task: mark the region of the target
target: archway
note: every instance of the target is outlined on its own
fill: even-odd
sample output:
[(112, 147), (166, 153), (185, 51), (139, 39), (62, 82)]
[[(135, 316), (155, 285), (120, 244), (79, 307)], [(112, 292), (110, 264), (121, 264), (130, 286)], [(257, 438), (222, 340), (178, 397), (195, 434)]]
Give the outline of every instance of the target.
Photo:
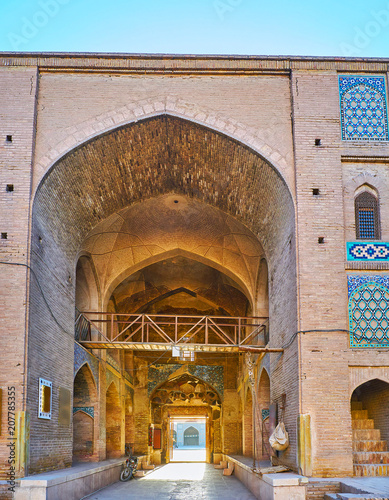
[(389, 383), (383, 381), (378, 379), (373, 379), (362, 384), (355, 389), (351, 397), (351, 408), (353, 439), (353, 465), (354, 475), (359, 476), (368, 476), (389, 475), (389, 454), (387, 445), (389, 438), (389, 422), (388, 418), (389, 410)]
[(191, 425), (191, 426), (187, 428), (184, 432), (184, 446), (189, 446), (187, 447), (194, 446), (199, 446), (199, 430)]
[[(152, 413), (153, 424), (163, 430), (162, 460), (169, 461), (197, 461), (205, 460), (211, 463), (215, 450), (221, 449), (220, 432), (215, 434), (215, 425), (219, 422), (222, 403), (220, 396), (214, 388), (196, 376), (184, 372), (177, 376), (173, 376), (155, 388), (150, 397)], [(191, 456), (182, 454), (182, 450), (194, 447), (202, 448), (206, 452)]]
[(73, 409), (74, 413), (73, 420), (73, 461), (77, 462), (94, 460), (97, 456), (97, 452), (95, 444), (95, 436), (97, 432), (95, 430), (95, 409), (97, 405), (97, 393), (96, 386), (93, 375), (88, 364), (84, 364), (79, 370), (76, 375), (74, 381)]
[[(258, 272), (261, 259), (267, 259), (269, 281), (268, 294), (274, 345), (282, 346), (296, 330), (296, 280), (294, 232), (294, 207), (291, 194), (283, 179), (270, 163), (248, 147), (218, 132), (181, 118), (161, 115), (112, 130), (93, 139), (71, 151), (54, 164), (37, 189), (33, 206), (31, 265), (50, 303), (51, 311), (62, 323), (55, 322), (42, 297), (35, 281), (31, 280), (31, 296), (36, 297), (31, 306), (30, 337), (44, 346), (42, 351), (29, 360), (32, 377), (39, 375), (39, 367), (45, 359), (45, 344), (42, 332), (49, 327), (64, 352), (72, 352), (70, 333), (74, 322), (76, 263), (79, 255), (88, 255), (96, 271), (101, 306), (104, 312), (116, 288), (143, 269), (178, 256), (189, 258), (191, 267), (200, 263), (219, 272), (217, 300), (197, 292), (197, 307), (206, 300), (232, 314), (224, 305), (230, 289), (247, 306), (245, 315), (254, 311), (258, 277), (267, 274)], [(230, 381), (237, 376), (235, 359), (225, 357), (221, 362), (227, 371), (232, 367), (227, 394), (232, 409), (219, 429), (240, 437), (241, 427), (236, 382)], [(186, 290), (169, 289), (166, 293), (177, 292), (163, 298), (164, 306), (171, 305), (172, 298), (192, 300), (192, 288), (183, 286)], [(134, 357), (133, 371), (155, 360), (146, 355)], [(67, 379), (73, 368), (68, 361), (60, 367), (57, 377)], [(297, 375), (288, 389), (291, 401), (298, 401)], [(40, 257), (47, 253), (56, 264), (55, 272), (49, 271)], [(222, 436), (225, 452), (238, 453), (237, 446)], [(296, 417), (296, 409), (291, 409), (285, 418), (292, 428)], [(160, 226), (148, 225), (154, 213), (160, 213)], [(286, 371), (297, 370), (291, 355), (285, 366)], [(147, 452), (147, 435), (135, 438)], [(141, 428), (138, 424), (143, 415), (134, 414), (134, 427)], [(64, 286), (68, 291), (60, 301), (56, 300)], [(152, 298), (144, 304), (147, 308), (156, 306)], [(40, 425), (32, 415), (31, 429)], [(116, 311), (117, 303), (111, 302), (110, 309)], [(122, 358), (113, 360), (121, 368)], [(211, 365), (211, 359), (200, 362)], [(32, 446), (31, 461), (35, 460)]]

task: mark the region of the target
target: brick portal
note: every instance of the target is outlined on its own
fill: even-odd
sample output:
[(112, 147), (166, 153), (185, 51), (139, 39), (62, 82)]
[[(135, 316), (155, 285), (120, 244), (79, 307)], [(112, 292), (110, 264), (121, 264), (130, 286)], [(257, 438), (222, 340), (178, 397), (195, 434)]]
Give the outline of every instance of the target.
[[(7, 404), (14, 404), (16, 427), (20, 442), (16, 472), (18, 476), (70, 466), (73, 460), (101, 460), (123, 454), (126, 442), (153, 461), (166, 459), (169, 414), (192, 412), (209, 418), (208, 461), (222, 454), (253, 453), (254, 428), (258, 455), (269, 456), (271, 452), (264, 443), (272, 427), (282, 418), (289, 433), (290, 446), (277, 457), (278, 462), (312, 476), (343, 476), (353, 474), (352, 392), (373, 379), (372, 392), (362, 392), (364, 407), (384, 437), (388, 430), (379, 408), (387, 408), (389, 373), (386, 318), (386, 286), (389, 264), (384, 258), (348, 260), (345, 244), (356, 241), (355, 198), (366, 192), (375, 200), (380, 241), (389, 242), (388, 145), (378, 123), (369, 138), (369, 127), (349, 129), (341, 112), (353, 112), (352, 95), (362, 110), (364, 97), (384, 121), (387, 61), (320, 58), (292, 58), (3, 54), (0, 58), (0, 86), (3, 97), (0, 146), (1, 241), (2, 365), (1, 471), (6, 478), (9, 457)], [(258, 358), (254, 368), (256, 398), (251, 399), (245, 354), (199, 353), (191, 360), (173, 358), (171, 353), (86, 350), (74, 342), (74, 322), (80, 310), (97, 312), (215, 316), (256, 316), (269, 318), (269, 346), (285, 350)], [(192, 398), (184, 404), (168, 398), (152, 402), (151, 369), (173, 384), (186, 374), (188, 384), (208, 384), (221, 400)], [(358, 295), (358, 307), (363, 309), (363, 293), (381, 290), (380, 315), (362, 324), (352, 302)], [(39, 418), (39, 378), (51, 382), (50, 418)], [(161, 430), (161, 448), (154, 447), (153, 433)], [(374, 92), (368, 92), (369, 74), (374, 80)], [(371, 241), (375, 256), (381, 247)], [(170, 393), (187, 394), (178, 387)], [(371, 303), (365, 311), (375, 314)], [(260, 415), (253, 424), (250, 415)], [(112, 333), (107, 323), (104, 334)]]

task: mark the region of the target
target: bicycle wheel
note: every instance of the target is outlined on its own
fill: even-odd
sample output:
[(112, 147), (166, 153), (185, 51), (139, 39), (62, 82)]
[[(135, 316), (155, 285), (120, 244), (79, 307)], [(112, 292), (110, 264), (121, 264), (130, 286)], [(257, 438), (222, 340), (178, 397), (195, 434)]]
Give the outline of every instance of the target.
[(120, 480), (124, 482), (125, 481), (127, 481), (131, 479), (133, 475), (133, 469), (131, 468), (127, 468), (127, 467), (123, 469), (120, 474)]

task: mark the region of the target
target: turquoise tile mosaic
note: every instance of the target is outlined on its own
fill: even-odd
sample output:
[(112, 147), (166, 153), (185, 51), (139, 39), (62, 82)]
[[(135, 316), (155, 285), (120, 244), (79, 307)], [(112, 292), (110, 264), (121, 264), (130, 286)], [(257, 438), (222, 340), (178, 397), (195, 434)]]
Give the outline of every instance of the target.
[(376, 141), (388, 141), (387, 106), (385, 80), (384, 76), (368, 76), (344, 75), (339, 77), (339, 87), (342, 139), (357, 141), (363, 140)]
[(361, 242), (347, 242), (347, 261), (389, 261), (389, 243), (385, 242), (371, 242), (367, 243)]
[(91, 370), (95, 379), (96, 384), (98, 384), (99, 378), (99, 369), (98, 367), (99, 363), (98, 359), (83, 348), (79, 344), (75, 342), (74, 346), (74, 377), (78, 371), (82, 366), (83, 364), (88, 363)]
[(264, 420), (270, 416), (270, 409), (262, 409), (261, 413), (262, 415), (262, 420)]
[(73, 407), (73, 414), (77, 412), (78, 411), (82, 411), (84, 412), (93, 418), (94, 418), (94, 407)]
[(389, 348), (389, 275), (348, 275), (348, 289), (349, 303), (348, 307), (349, 315), (350, 347), (373, 348)]
[[(224, 391), (224, 366), (193, 365), (187, 365), (184, 370), (190, 374), (203, 380), (203, 381), (208, 383), (217, 390), (220, 396), (223, 397)], [(183, 365), (179, 364), (157, 365), (149, 366), (148, 375), (148, 395), (150, 395), (155, 388), (167, 380), (171, 374), (178, 370), (183, 368)]]

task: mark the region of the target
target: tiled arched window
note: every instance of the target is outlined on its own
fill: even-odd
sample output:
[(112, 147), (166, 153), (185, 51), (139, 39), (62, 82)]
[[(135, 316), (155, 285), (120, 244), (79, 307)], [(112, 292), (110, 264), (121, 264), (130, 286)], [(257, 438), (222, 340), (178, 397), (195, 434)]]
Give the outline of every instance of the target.
[(379, 209), (377, 197), (370, 192), (364, 191), (355, 198), (355, 213), (356, 235), (356, 239), (380, 239), (380, 234)]
[(388, 130), (385, 80), (384, 76), (365, 76), (345, 75), (339, 77), (340, 106), (341, 110), (342, 139), (356, 141), (389, 141)]

